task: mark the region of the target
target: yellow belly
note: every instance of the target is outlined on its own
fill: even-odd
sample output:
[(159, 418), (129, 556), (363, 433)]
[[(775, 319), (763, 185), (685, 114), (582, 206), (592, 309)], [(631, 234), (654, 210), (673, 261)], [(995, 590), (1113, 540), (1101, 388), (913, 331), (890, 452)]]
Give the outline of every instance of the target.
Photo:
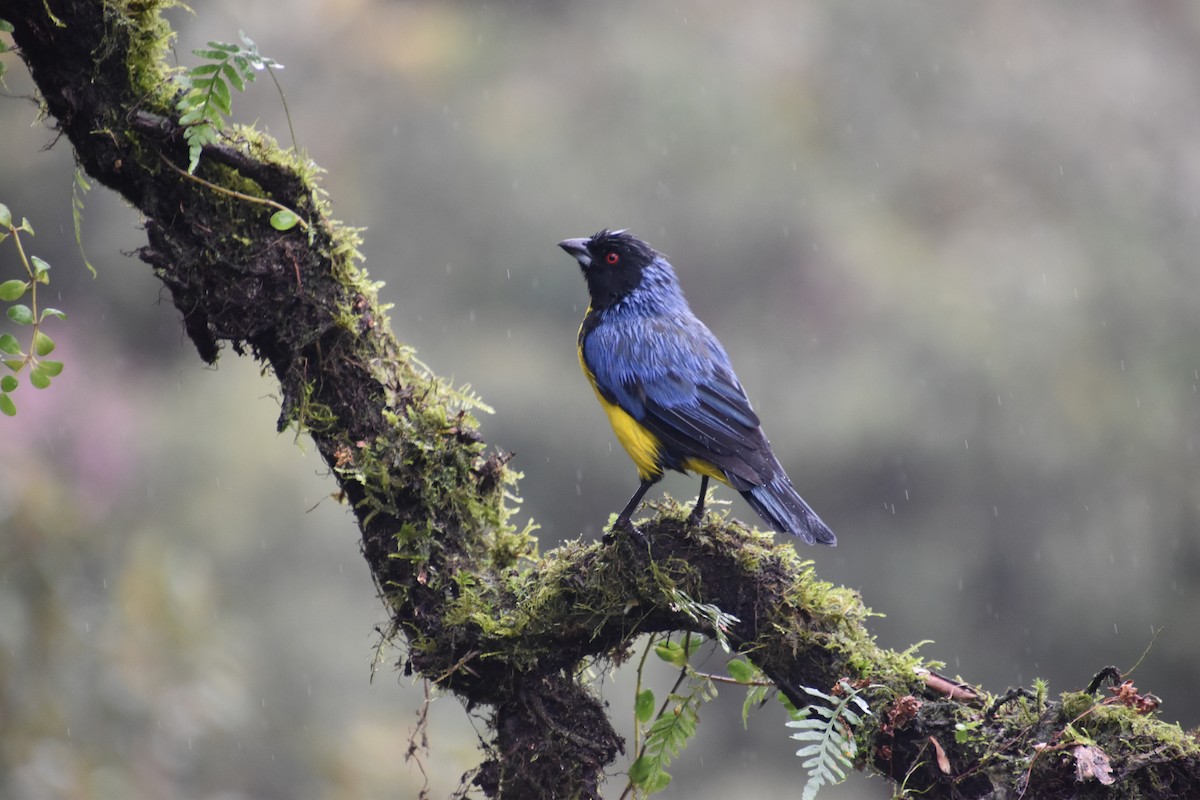
[(660, 445), (659, 440), (617, 405), (607, 401), (596, 388), (593, 381), (593, 388), (618, 440), (635, 464), (641, 479), (652, 479), (662, 475), (662, 470), (658, 462), (659, 449)]

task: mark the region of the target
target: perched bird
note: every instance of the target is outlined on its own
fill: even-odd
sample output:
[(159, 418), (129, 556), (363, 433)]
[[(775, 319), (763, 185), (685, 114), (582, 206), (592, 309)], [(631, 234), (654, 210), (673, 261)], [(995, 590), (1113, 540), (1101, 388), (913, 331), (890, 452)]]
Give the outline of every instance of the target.
[(603, 230), (589, 238), (566, 239), (558, 244), (580, 264), (591, 300), (577, 337), (580, 362), (619, 440), (638, 468), (640, 485), (614, 524), (614, 529), (632, 530), (630, 519), (647, 491), (668, 470), (697, 473), (702, 477), (699, 497), (690, 519), (696, 523), (702, 518), (709, 477), (735, 488), (774, 530), (790, 533), (812, 543), (836, 544), (836, 537), (797, 492), (774, 454), (722, 345), (690, 309), (669, 261), (641, 240), (623, 231)]

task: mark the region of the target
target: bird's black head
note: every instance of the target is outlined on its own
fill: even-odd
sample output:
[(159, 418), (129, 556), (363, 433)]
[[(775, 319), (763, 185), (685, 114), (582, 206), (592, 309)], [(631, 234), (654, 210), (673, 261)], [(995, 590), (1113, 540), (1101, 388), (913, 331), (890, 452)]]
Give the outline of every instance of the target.
[(660, 255), (643, 241), (623, 231), (611, 231), (604, 229), (589, 238), (567, 239), (558, 245), (577, 260), (586, 280), (593, 308), (598, 310), (608, 307), (618, 302), (640, 285), (645, 269)]

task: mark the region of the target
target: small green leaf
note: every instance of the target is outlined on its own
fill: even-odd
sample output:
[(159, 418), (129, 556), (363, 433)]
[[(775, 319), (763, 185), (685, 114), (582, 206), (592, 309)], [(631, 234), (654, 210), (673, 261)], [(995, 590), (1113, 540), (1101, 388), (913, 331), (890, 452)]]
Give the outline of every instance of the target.
[[(210, 102), (202, 108), (204, 116), (215, 129), (219, 129), (223, 128), (224, 120), (222, 109), (214, 102)], [(230, 110), (226, 109), (224, 113), (228, 114)]]
[(19, 372), (24, 367), (27, 362), (23, 359), (16, 359), (14, 360), (5, 360), (4, 363), (8, 368), (15, 372)]
[(751, 710), (761, 705), (765, 702), (771, 687), (764, 685), (756, 685), (749, 688), (743, 703), (742, 712), (743, 727), (748, 729), (748, 718)]
[(12, 217), (9, 208), (4, 204), (0, 202), (0, 227), (9, 228), (12, 226)]
[(275, 230), (284, 231), (289, 230), (296, 226), (300, 219), (292, 210), (282, 209), (272, 214), (270, 218), (270, 223)]
[(245, 56), (239, 55), (235, 55), (234, 61), (238, 69), (247, 82), (251, 82), (255, 80), (254, 66)]
[(50, 271), (50, 265), (46, 263), (46, 259), (41, 258), (36, 255), (30, 255), (29, 259), (34, 267), (34, 280), (43, 283), (49, 283), (49, 277), (45, 274)]
[(15, 416), (16, 412), (15, 404), (7, 393), (0, 393), (0, 413), (10, 417)]
[(682, 667), (687, 664), (688, 655), (682, 646), (675, 642), (671, 641), (655, 645), (655, 653), (660, 659), (677, 667)]
[(226, 115), (231, 114), (231, 95), (228, 84), (218, 75), (214, 75), (212, 79), (212, 93), (211, 98), (212, 102), (220, 111)]
[(21, 355), (21, 348), (17, 339), (10, 333), (0, 334), (0, 352), (12, 355)]
[[(194, 55), (212, 61), (223, 62), (229, 57), (229, 53), (233, 51), (228, 51), (216, 49), (196, 49), (192, 51)], [(218, 43), (210, 43), (214, 48), (218, 46)], [(236, 46), (233, 50), (236, 51)]]
[(669, 785), (672, 779), (671, 775), (665, 771), (660, 769), (652, 774), (642, 785), (646, 794), (652, 794), (663, 790)]
[(46, 334), (39, 329), (35, 334), (33, 344), (33, 350), (38, 357), (45, 356), (52, 352), (55, 347), (54, 341)]
[(52, 307), (48, 307), (43, 309), (40, 315), (40, 320), (45, 320), (49, 315), (65, 321), (67, 317), (64, 311)]
[(18, 379), (12, 375), (6, 375), (0, 378), (0, 391), (7, 393), (15, 390), (19, 383)]
[(635, 701), (635, 716), (638, 722), (643, 723), (648, 722), (654, 714), (655, 704), (654, 692), (650, 689), (646, 689), (637, 694)]
[(22, 297), (29, 287), (29, 282), (17, 279), (12, 279), (0, 283), (0, 300), (7, 302), (12, 302)]
[(628, 773), (629, 781), (635, 785), (643, 785), (655, 770), (655, 760), (646, 755), (642, 755), (636, 759), (630, 767)]
[(188, 71), (188, 75), (192, 77), (199, 77), (213, 74), (222, 70), (224, 64), (220, 63), (209, 63), (196, 66), (192, 68)]
[(964, 723), (956, 723), (955, 728), (955, 741), (959, 744), (964, 744), (971, 740), (973, 733), (981, 726), (981, 721), (977, 720)]
[(19, 229), (23, 230), (32, 236), (35, 235), (34, 231), (28, 219), (22, 216), (22, 221)]
[(0, 19), (0, 32), (10, 33), (14, 31), (13, 25), (9, 21), (5, 19)]
[(740, 659), (729, 660), (726, 666), (729, 674), (731, 678), (740, 683), (748, 683), (754, 679), (755, 669), (747, 662)]
[(227, 61), (220, 66), (222, 72), (228, 81), (240, 92), (245, 92), (245, 82), (239, 72), (232, 63)]
[(33, 324), (34, 318), (32, 310), (27, 306), (23, 304), (15, 304), (7, 309), (7, 316), (14, 322), (18, 324)]
[(47, 375), (40, 364), (31, 369), (29, 376), (30, 382), (35, 388), (42, 389), (49, 387), (51, 380), (51, 376)]
[(58, 361), (46, 360), (41, 360), (38, 366), (43, 373), (49, 377), (56, 377), (62, 373), (63, 369), (63, 363)]

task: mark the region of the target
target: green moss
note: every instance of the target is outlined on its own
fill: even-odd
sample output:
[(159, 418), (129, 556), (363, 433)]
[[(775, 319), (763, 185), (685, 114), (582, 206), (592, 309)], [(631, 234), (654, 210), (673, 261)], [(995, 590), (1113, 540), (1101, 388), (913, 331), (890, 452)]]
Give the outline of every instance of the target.
[(169, 86), (170, 70), (165, 66), (176, 35), (161, 13), (171, 7), (184, 7), (174, 0), (109, 0), (107, 18), (111, 24), (123, 26), (128, 34), (128, 52), (125, 56), (130, 84), (140, 100), (170, 106), (173, 93)]
[(1096, 704), (1096, 699), (1083, 691), (1062, 693), (1061, 702), (1062, 715), (1069, 720), (1078, 717), (1086, 712)]
[[(1096, 740), (1110, 742), (1114, 740), (1129, 743), (1130, 739), (1152, 740), (1158, 748), (1166, 748), (1172, 756), (1200, 756), (1200, 744), (1192, 737), (1186, 734), (1178, 724), (1164, 722), (1152, 714), (1142, 713), (1131, 707), (1115, 703), (1110, 705), (1098, 704), (1088, 713), (1076, 717), (1073, 725)], [(1149, 749), (1138, 746), (1138, 750)]]

